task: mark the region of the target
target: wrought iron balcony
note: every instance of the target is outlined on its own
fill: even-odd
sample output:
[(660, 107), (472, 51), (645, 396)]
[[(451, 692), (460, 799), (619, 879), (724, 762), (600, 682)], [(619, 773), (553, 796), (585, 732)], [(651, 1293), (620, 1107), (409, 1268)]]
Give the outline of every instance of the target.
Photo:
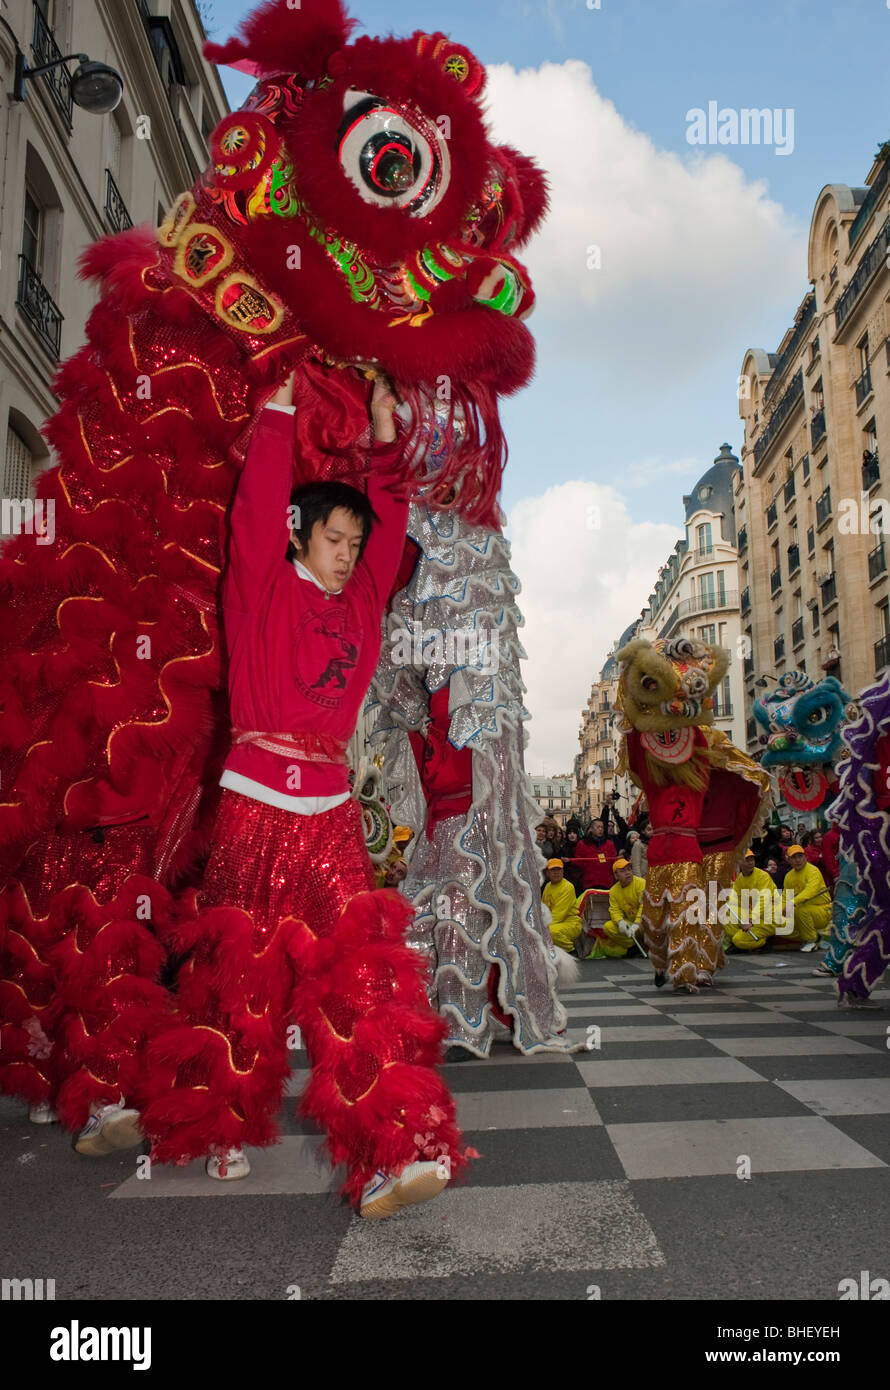
[(775, 393), (784, 373), (796, 354), (807, 331), (809, 325), (815, 314), (815, 295), (811, 292), (808, 296), (792, 336), (787, 346), (779, 357), (764, 391), (764, 401), (768, 402)]
[(753, 678), (754, 674), (754, 658), (752, 656), (744, 658), (743, 663), (743, 674), (745, 679)]
[(783, 499), (786, 507), (795, 496), (795, 482), (794, 477), (792, 474), (785, 482), (783, 490)]
[(708, 560), (713, 559), (714, 553), (713, 545), (708, 545), (694, 550), (693, 555), (693, 563), (699, 563)]
[(59, 359), (61, 346), (61, 328), (64, 318), (39, 276), (25, 256), (19, 255), (20, 269), (17, 304), (46, 349), (55, 360)]
[(863, 201), (855, 218), (850, 225), (848, 232), (848, 245), (852, 248), (858, 238), (864, 231), (890, 177), (890, 159), (886, 158), (874, 183)]
[(733, 717), (733, 707), (731, 702), (723, 702), (715, 701), (713, 711), (715, 719), (725, 719)]
[(826, 434), (826, 424), (824, 406), (814, 413), (811, 423), (811, 444), (814, 449)]
[(799, 617), (792, 623), (792, 646), (795, 649), (802, 645), (805, 639), (804, 630), (804, 621), (803, 617)]
[(766, 515), (768, 530), (777, 524), (777, 505), (775, 501), (768, 506)]
[(784, 660), (785, 652), (785, 641), (784, 636), (779, 636), (774, 639), (774, 660), (777, 662)]
[(836, 575), (832, 574), (829, 578), (822, 582), (821, 586), (821, 597), (823, 610), (825, 610), (837, 601)]
[(70, 75), (62, 62), (65, 56), (58, 46), (41, 10), (35, 4), (32, 49), (35, 67), (56, 63), (61, 64), (42, 74), (42, 79), (68, 130), (72, 129), (73, 100)]
[(690, 599), (681, 600), (669, 617), (658, 635), (666, 638), (683, 619), (700, 613), (724, 608), (734, 610), (738, 605), (739, 594), (735, 591), (697, 595)]
[(787, 555), (789, 572), (789, 576), (793, 575), (800, 567), (800, 558), (799, 547), (796, 543), (788, 547)]
[(774, 410), (762, 433), (754, 445), (755, 465), (759, 464), (764, 454), (778, 434), (796, 402), (803, 394), (803, 372), (801, 368), (795, 375)]
[(845, 321), (849, 318), (866, 287), (885, 261), (886, 248), (890, 242), (890, 215), (888, 215), (876, 237), (866, 250), (852, 278), (841, 296), (835, 309), (836, 330), (840, 331)]
[(120, 232), (132, 228), (133, 224), (122, 196), (110, 171), (106, 169), (106, 183), (105, 214), (112, 231)]
[(872, 382), (871, 378), (870, 367), (867, 366), (859, 378), (855, 381), (854, 385), (856, 396), (856, 401), (857, 409), (864, 401), (872, 391)]
[(872, 582), (887, 571), (884, 544), (882, 539), (879, 543), (868, 555), (868, 565), (869, 581)]
[(750, 598), (750, 591), (748, 586), (741, 592), (740, 601), (740, 610), (743, 614), (750, 610), (751, 605)]
[(879, 676), (890, 663), (890, 633), (883, 637), (874, 645), (875, 661), (875, 675)]
[(874, 451), (865, 451), (863, 455), (862, 472), (862, 489), (868, 492), (880, 478), (878, 452)]
[(781, 588), (781, 569), (779, 565), (770, 573), (770, 585), (771, 595), (775, 595)]
[(748, 539), (747, 526), (744, 526), (738, 531), (737, 546), (738, 551), (741, 552), (748, 547)]
[(831, 506), (830, 485), (823, 492), (817, 500), (816, 507), (816, 524), (818, 530), (830, 516), (832, 508)]

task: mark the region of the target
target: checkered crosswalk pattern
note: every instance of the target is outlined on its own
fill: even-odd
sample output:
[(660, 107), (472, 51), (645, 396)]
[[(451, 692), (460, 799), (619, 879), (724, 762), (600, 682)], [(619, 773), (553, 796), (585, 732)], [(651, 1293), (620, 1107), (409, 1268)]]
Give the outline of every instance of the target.
[[(818, 955), (732, 959), (712, 990), (689, 996), (656, 989), (646, 961), (583, 962), (581, 980), (563, 992), (571, 1037), (586, 1044), (577, 1054), (522, 1056), (505, 1043), (486, 1061), (470, 1060), (445, 1067), (467, 1141), (481, 1152), (467, 1180), (428, 1204), (381, 1223), (364, 1223), (334, 1201), (317, 1134), (294, 1118), (292, 1100), (282, 1112), (283, 1143), (252, 1157), (251, 1177), (232, 1184), (212, 1183), (197, 1164), (185, 1169), (155, 1169), (147, 1182), (132, 1174), (107, 1194), (118, 1209), (200, 1197), (194, 1208), (248, 1214), (253, 1203), (299, 1196), (299, 1216), (282, 1216), (298, 1244), (301, 1230), (323, 1233), (305, 1256), (304, 1296), (314, 1298), (597, 1298), (770, 1297), (770, 1265), (789, 1251), (779, 1223), (791, 1220), (796, 1239), (818, 1244), (818, 1207), (832, 1202), (830, 1226), (876, 1202), (886, 1225), (890, 1196), (890, 988), (875, 992), (886, 1012), (838, 1011), (832, 982), (812, 976)], [(797, 1256), (780, 1297), (836, 1297), (837, 1280), (868, 1265), (861, 1241), (824, 1259)], [(306, 1078), (305, 1058), (298, 1055), (288, 1091), (295, 1096)], [(692, 1271), (706, 1289), (693, 1294)]]

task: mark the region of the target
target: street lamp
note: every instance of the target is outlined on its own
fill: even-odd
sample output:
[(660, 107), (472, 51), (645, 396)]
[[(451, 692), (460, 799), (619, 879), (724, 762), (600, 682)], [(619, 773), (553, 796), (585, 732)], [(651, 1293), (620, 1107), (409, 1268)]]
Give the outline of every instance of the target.
[(7, 21), (0, 15), (0, 22), (12, 38), (15, 48), (15, 65), (13, 95), (14, 101), (23, 102), (26, 97), (26, 82), (32, 78), (50, 71), (71, 61), (77, 60), (79, 65), (70, 78), (72, 99), (81, 108), (92, 114), (104, 115), (114, 111), (121, 101), (123, 90), (123, 79), (114, 69), (105, 64), (93, 61), (85, 54), (74, 54), (34, 68), (29, 67), (25, 56), (20, 48), (15, 34)]

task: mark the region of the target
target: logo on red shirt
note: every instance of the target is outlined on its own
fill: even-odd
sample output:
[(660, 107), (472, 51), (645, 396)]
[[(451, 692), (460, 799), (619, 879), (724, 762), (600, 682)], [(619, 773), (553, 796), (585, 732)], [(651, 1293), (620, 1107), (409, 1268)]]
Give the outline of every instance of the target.
[(328, 608), (324, 613), (307, 612), (298, 624), (295, 639), (294, 676), (300, 693), (308, 700), (320, 706), (331, 709), (339, 706), (347, 689), (350, 675), (356, 665), (362, 644), (361, 633), (354, 625), (346, 605)]

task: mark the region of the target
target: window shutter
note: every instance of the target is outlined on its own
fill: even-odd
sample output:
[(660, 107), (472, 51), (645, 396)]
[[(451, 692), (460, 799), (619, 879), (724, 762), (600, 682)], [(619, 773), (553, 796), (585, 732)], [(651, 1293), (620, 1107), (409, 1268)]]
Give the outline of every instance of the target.
[(7, 430), (6, 450), (3, 477), (2, 498), (23, 500), (31, 496), (34, 459), (31, 452), (25, 442), (11, 426)]

